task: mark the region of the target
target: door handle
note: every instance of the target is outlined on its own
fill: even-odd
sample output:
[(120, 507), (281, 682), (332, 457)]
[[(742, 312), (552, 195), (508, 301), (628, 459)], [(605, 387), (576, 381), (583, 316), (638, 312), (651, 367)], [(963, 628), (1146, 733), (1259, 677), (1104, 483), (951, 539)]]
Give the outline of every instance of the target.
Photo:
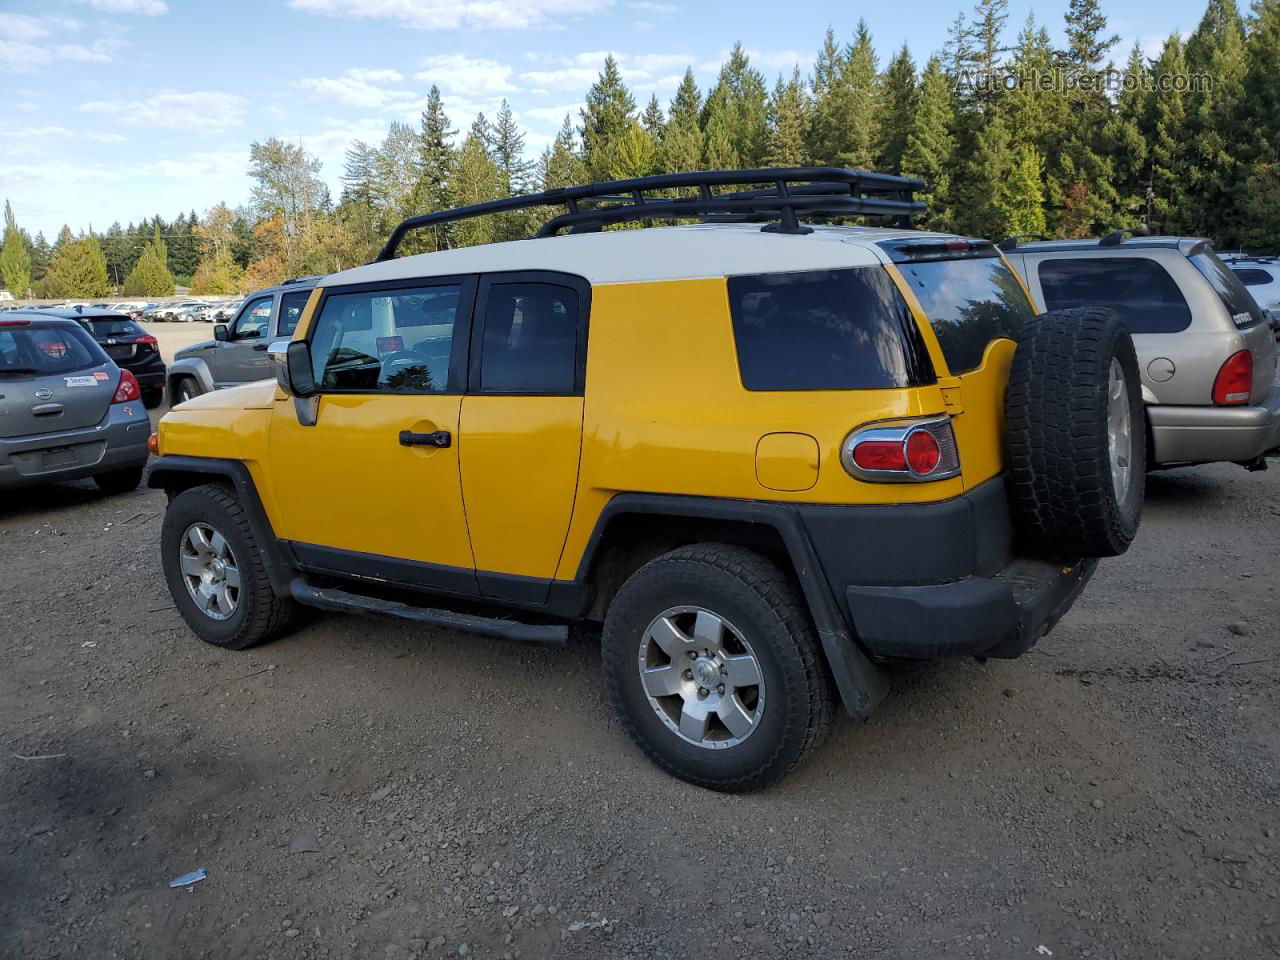
[(451, 433), (447, 431), (438, 431), (427, 433), (417, 433), (407, 430), (402, 430), (399, 434), (399, 443), (403, 446), (432, 446), (440, 448), (447, 448), (451, 446)]
[(259, 352), (265, 352), (268, 348), (268, 344), (257, 344), (259, 345), (254, 345), (252, 349)]

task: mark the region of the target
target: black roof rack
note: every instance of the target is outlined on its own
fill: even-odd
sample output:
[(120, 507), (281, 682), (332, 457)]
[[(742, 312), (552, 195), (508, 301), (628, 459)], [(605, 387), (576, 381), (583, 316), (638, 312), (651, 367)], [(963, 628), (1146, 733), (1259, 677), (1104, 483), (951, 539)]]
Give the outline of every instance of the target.
[(1007, 252), (1017, 249), (1019, 242), (1024, 240), (1039, 241), (1045, 241), (1049, 239), (1047, 236), (1040, 234), (1022, 234), (1008, 237), (996, 244), (997, 248), (1002, 251)]
[[(411, 217), (398, 224), (373, 262), (392, 259), (406, 234), (411, 230), (488, 215), (540, 207), (565, 207), (565, 212), (553, 217), (536, 232), (536, 237), (550, 237), (566, 229), (575, 233), (598, 231), (607, 225), (640, 220), (700, 218), (711, 222), (766, 222), (765, 230), (793, 234), (810, 233), (811, 229), (798, 223), (800, 218), (888, 216), (908, 226), (912, 215), (924, 213), (925, 205), (913, 199), (913, 194), (926, 186), (921, 180), (833, 167), (802, 167), (667, 174), (562, 188)], [(696, 188), (697, 196), (651, 196), (647, 193)], [(716, 193), (713, 188), (738, 185), (758, 188)]]

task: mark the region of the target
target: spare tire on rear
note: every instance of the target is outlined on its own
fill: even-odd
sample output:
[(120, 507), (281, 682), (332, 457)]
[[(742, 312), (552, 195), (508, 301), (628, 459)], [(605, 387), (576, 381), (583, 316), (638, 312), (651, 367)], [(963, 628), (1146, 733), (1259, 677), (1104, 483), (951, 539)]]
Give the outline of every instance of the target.
[(1132, 338), (1112, 310), (1097, 307), (1049, 311), (1028, 322), (1020, 337), (1011, 370), (1006, 398), (1007, 454), (1015, 535), (1024, 549), (1052, 559), (1116, 556), (1126, 551), (1138, 529), (1144, 495), (1146, 437), (1138, 365)]

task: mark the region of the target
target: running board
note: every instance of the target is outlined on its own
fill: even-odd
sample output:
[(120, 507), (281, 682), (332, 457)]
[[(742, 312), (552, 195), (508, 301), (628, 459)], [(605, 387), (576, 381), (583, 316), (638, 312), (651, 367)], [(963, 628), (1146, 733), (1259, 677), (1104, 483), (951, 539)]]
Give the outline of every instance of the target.
[(565, 645), (568, 640), (569, 629), (567, 625), (545, 624), (528, 624), (513, 620), (467, 614), (435, 608), (419, 607), (404, 603), (361, 595), (335, 588), (314, 587), (300, 577), (291, 582), (290, 591), (293, 598), (301, 604), (322, 609), (347, 613), (385, 615), (493, 638), (548, 645)]

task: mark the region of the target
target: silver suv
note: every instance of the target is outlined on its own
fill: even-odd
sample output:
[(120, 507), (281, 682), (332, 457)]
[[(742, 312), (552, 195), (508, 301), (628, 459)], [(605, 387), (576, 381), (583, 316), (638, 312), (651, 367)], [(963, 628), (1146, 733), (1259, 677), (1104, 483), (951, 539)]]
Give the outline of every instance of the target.
[(168, 394), (171, 405), (214, 390), (273, 377), (275, 373), (267, 352), (271, 344), (290, 341), (317, 278), (305, 278), (288, 282), (278, 287), (260, 290), (246, 297), (232, 320), (214, 327), (214, 339), (194, 344), (177, 351), (168, 373)]
[(1280, 453), (1280, 386), (1275, 385), (1277, 348), (1267, 316), (1237, 276), (1215, 255), (1208, 240), (1176, 237), (1128, 237), (1117, 233), (1098, 239), (1000, 244), (1008, 260), (1023, 277), (1037, 302), (1050, 310), (1087, 306), (1113, 307), (1131, 332), (1138, 355), (1151, 447), (1148, 465), (1161, 466), (1227, 461), (1262, 470), (1267, 453)]
[(1261, 307), (1270, 313), (1272, 329), (1280, 340), (1280, 258), (1239, 254), (1222, 254), (1221, 259), (1243, 283)]

